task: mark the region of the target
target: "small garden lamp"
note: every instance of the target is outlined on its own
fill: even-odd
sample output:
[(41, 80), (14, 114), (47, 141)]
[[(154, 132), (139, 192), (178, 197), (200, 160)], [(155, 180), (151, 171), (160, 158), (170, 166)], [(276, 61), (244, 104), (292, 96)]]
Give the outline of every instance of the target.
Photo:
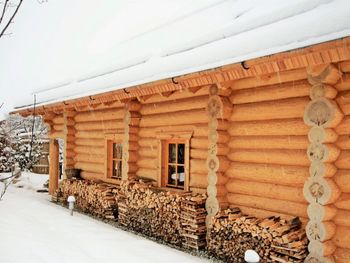
[(253, 250), (249, 249), (245, 252), (244, 258), (245, 262), (252, 263), (256, 263), (260, 262), (260, 258), (257, 252)]
[(73, 215), (74, 205), (75, 201), (76, 201), (74, 196), (69, 196), (67, 200), (69, 205), (69, 208), (71, 216)]

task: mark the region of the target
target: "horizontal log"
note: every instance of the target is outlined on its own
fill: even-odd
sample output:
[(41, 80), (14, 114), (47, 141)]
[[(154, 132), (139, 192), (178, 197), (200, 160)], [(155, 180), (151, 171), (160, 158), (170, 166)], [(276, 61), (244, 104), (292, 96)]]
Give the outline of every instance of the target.
[(54, 139), (58, 138), (62, 138), (62, 140), (65, 136), (64, 132), (62, 131), (58, 131), (52, 130), (51, 132), (50, 130), (49, 137), (50, 138), (56, 138)]
[(295, 81), (307, 79), (307, 74), (306, 69), (302, 68), (300, 69), (292, 70), (274, 73), (263, 75), (235, 80), (221, 84), (226, 87), (229, 87), (234, 90), (247, 89), (256, 87), (263, 86), (278, 84)]
[[(331, 256), (334, 252), (336, 248), (335, 244), (331, 241), (319, 242), (321, 241), (310, 241), (310, 243), (308, 245), (308, 249), (311, 255), (316, 255), (319, 257), (326, 257)], [(328, 262), (326, 261), (321, 261), (324, 262)]]
[(333, 129), (326, 129), (319, 127), (312, 127), (309, 132), (308, 134), (308, 138), (311, 143), (332, 143), (336, 142), (339, 136), (338, 135)]
[(305, 183), (303, 190), (305, 199), (310, 203), (316, 202), (322, 205), (331, 204), (335, 202), (339, 197), (341, 193), (339, 189), (332, 179), (320, 177), (310, 177)]
[(180, 125), (184, 125), (196, 123), (198, 124), (203, 123), (208, 123), (208, 116), (206, 112), (206, 110), (192, 110), (190, 111), (181, 111), (169, 113), (161, 114), (157, 114), (149, 116), (143, 116), (143, 117), (140, 122), (140, 127), (153, 127), (157, 126)]
[(234, 91), (230, 97), (231, 103), (235, 105), (238, 104), (257, 102), (264, 101), (277, 100), (289, 98), (302, 97), (307, 97), (310, 93), (311, 86), (306, 80), (302, 80), (304, 81), (293, 82), (274, 85), (268, 86), (264, 86), (257, 88), (246, 89)]
[(142, 147), (158, 147), (159, 140), (158, 140), (155, 138), (140, 138), (138, 141), (139, 146)]
[(303, 117), (305, 109), (310, 99), (306, 97), (301, 98), (297, 98), (274, 101), (263, 102), (255, 103), (251, 103), (236, 105), (233, 107), (232, 114), (230, 118), (231, 121), (244, 121), (267, 120), (280, 119), (299, 118)]
[(338, 82), (338, 81), (341, 77), (342, 74), (337, 67), (332, 64), (321, 64), (319, 65), (315, 65), (307, 67), (308, 79), (309, 82), (314, 85), (315, 84), (323, 83), (332, 85)]
[(336, 134), (343, 135), (349, 135), (350, 133), (350, 116), (345, 116), (341, 122), (335, 129), (335, 131), (338, 133)]
[(350, 150), (342, 150), (338, 158), (335, 163), (336, 167), (340, 169), (350, 169)]
[(350, 74), (348, 73), (344, 73), (346, 74), (343, 74), (341, 78), (338, 82), (338, 83), (334, 85), (338, 91), (343, 91), (350, 90)]
[(339, 93), (336, 99), (337, 104), (344, 114), (345, 115), (350, 115), (350, 91), (344, 91)]
[(308, 158), (309, 158), (311, 162), (318, 162), (316, 161), (331, 163), (335, 161), (338, 157), (340, 153), (340, 150), (333, 144), (327, 144), (311, 143), (308, 148), (307, 151)]
[(304, 122), (301, 118), (297, 119), (276, 120), (262, 121), (235, 122), (233, 122), (230, 126), (228, 131), (231, 136), (258, 136), (263, 135), (270, 136), (277, 135), (275, 136), (282, 135), (307, 135), (310, 129)]
[(95, 154), (104, 155), (105, 153), (105, 149), (104, 147), (100, 147), (84, 146), (76, 146), (74, 149), (75, 152), (78, 153), (87, 154), (85, 153)]
[(191, 97), (178, 100), (175, 100), (171, 103), (167, 102), (169, 101), (156, 103), (148, 104), (144, 104), (139, 112), (143, 115), (148, 115), (173, 112), (190, 110), (197, 109), (205, 109), (207, 105), (208, 101), (208, 96), (202, 96), (198, 97), (191, 98), (193, 97)]
[(117, 119), (122, 120), (124, 116), (125, 110), (122, 108), (111, 108), (113, 109), (97, 110), (82, 112), (80, 112), (75, 115), (74, 120), (77, 122), (85, 122), (98, 121), (117, 120)]
[(121, 121), (107, 121), (99, 122), (101, 121), (97, 121), (93, 122), (80, 122), (75, 124), (75, 129), (78, 131), (85, 131), (96, 130), (102, 131), (111, 130), (119, 130), (124, 128), (124, 123)]
[[(350, 72), (350, 62), (348, 59), (347, 61), (343, 61), (338, 63), (338, 66), (342, 73), (343, 72)], [(350, 259), (350, 256), (349, 257)]]
[(52, 120), (53, 124), (64, 124), (64, 120), (63, 116), (59, 116), (52, 118)]
[(143, 157), (157, 158), (158, 156), (158, 150), (157, 148), (147, 147), (141, 147), (140, 149), (139, 147), (138, 153), (141, 159)]
[(208, 148), (209, 142), (207, 137), (199, 137), (195, 138), (192, 138), (190, 142), (191, 144), (191, 146), (190, 147), (194, 149), (204, 149), (208, 150)]
[(338, 199), (334, 204), (338, 209), (341, 209), (350, 210), (350, 194), (348, 193), (342, 193)]
[(190, 158), (197, 159), (206, 160), (207, 156), (208, 156), (208, 150), (198, 149), (190, 149)]
[(201, 188), (205, 189), (208, 185), (207, 174), (205, 173), (200, 174), (198, 173), (191, 173), (190, 175), (190, 179), (189, 183), (190, 187)]
[(104, 173), (104, 164), (84, 163), (86, 162), (76, 162), (75, 165), (76, 168), (79, 169), (90, 172), (100, 173)]
[(236, 149), (231, 151), (228, 155), (228, 159), (235, 162), (254, 163), (271, 164), (290, 165), (309, 166), (310, 162), (306, 154), (306, 150), (286, 150), (280, 149), (274, 150), (270, 149), (266, 150), (260, 149)]
[(226, 174), (229, 178), (241, 180), (253, 181), (265, 183), (272, 183), (289, 186), (298, 187), (302, 187), (309, 176), (309, 172), (308, 167), (298, 166), (277, 165), (273, 165), (248, 163), (232, 162), (229, 169), (226, 172)]
[(278, 213), (306, 218), (307, 218), (307, 204), (275, 199), (269, 198), (259, 197), (250, 195), (234, 194), (229, 193), (228, 196), (228, 200), (231, 205), (243, 206), (248, 207), (265, 210)]
[(145, 178), (150, 179), (156, 181), (157, 181), (158, 175), (158, 170), (156, 169), (150, 169), (140, 168), (136, 171), (136, 175), (141, 178)]
[(334, 218), (334, 222), (336, 225), (350, 227), (350, 211), (348, 210), (338, 210)]
[[(205, 160), (193, 159), (191, 159), (190, 162), (190, 173), (199, 173), (204, 174), (208, 172), (208, 170), (207, 165)], [(219, 172), (223, 172), (227, 169), (229, 165), (228, 161), (223, 158), (220, 158), (219, 156), (219, 166), (217, 171)]]
[(165, 133), (183, 131), (187, 132), (189, 131), (193, 131), (193, 137), (207, 137), (208, 135), (208, 124), (204, 123), (206, 124), (190, 125), (178, 125), (164, 126), (158, 127), (144, 128), (146, 127), (140, 128), (138, 135), (142, 138), (153, 138), (157, 136), (157, 135), (161, 133)]
[(195, 194), (198, 194), (196, 193), (201, 194), (206, 194), (206, 188), (200, 188), (194, 187), (190, 187), (190, 191)]
[(340, 263), (348, 263), (350, 258), (350, 249), (339, 248), (339, 247), (335, 250), (334, 255), (335, 262)]
[(158, 169), (159, 162), (158, 159), (154, 158), (139, 158), (136, 163), (139, 168), (154, 169)]
[(302, 203), (307, 203), (303, 195), (303, 192), (301, 188), (272, 184), (256, 182), (247, 181), (239, 180), (229, 180), (229, 182), (225, 185), (229, 193), (233, 193), (240, 194), (256, 196), (275, 199), (282, 200), (297, 202)]
[(94, 163), (100, 164), (104, 164), (105, 160), (106, 157), (104, 155), (88, 154), (77, 154), (74, 158), (75, 161), (77, 162)]
[(80, 175), (83, 179), (87, 180), (91, 180), (98, 181), (104, 179), (105, 175), (102, 173), (96, 173), (84, 171), (81, 171)]
[(290, 136), (237, 136), (231, 137), (231, 140), (229, 142), (229, 147), (233, 149), (302, 149), (306, 150), (309, 144), (307, 136)]
[(54, 126), (53, 124), (53, 129), (56, 131), (63, 131), (64, 129), (64, 125), (62, 124), (55, 124)]
[(341, 226), (337, 226), (336, 232), (334, 237), (333, 240), (336, 246), (342, 248), (350, 249), (350, 227)]
[(338, 170), (334, 177), (334, 180), (342, 192), (349, 193), (350, 193), (350, 170)]
[(307, 208), (307, 213), (310, 220), (316, 222), (329, 221), (333, 219), (337, 212), (337, 208), (333, 207), (335, 206), (327, 205), (322, 205), (315, 202), (311, 203), (310, 203)]
[(339, 136), (338, 141), (337, 139), (336, 144), (340, 149), (345, 150), (350, 150), (350, 135), (341, 135), (343, 136)]
[(103, 139), (77, 139), (74, 141), (76, 145), (83, 146), (92, 146), (103, 147), (105, 143), (105, 140)]
[(65, 158), (72, 158), (76, 156), (76, 153), (72, 150), (65, 149), (67, 150), (65, 151), (64, 152)]

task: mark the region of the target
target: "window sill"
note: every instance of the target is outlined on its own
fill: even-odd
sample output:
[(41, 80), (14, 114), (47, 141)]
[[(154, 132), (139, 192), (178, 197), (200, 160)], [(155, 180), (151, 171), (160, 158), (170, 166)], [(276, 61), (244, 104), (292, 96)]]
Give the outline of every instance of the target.
[(179, 189), (168, 187), (154, 187), (154, 189), (160, 190), (166, 192), (174, 193), (184, 195), (188, 195), (192, 193), (189, 191), (183, 190), (185, 189)]

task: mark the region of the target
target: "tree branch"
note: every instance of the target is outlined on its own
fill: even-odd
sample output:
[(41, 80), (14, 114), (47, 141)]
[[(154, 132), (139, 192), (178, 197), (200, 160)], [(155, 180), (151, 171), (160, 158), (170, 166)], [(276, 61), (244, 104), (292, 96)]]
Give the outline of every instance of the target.
[(15, 10), (8, 22), (4, 28), (1, 32), (0, 34), (0, 38), (1, 38), (8, 27), (11, 23), (19, 9), (23, 1), (24, 0), (20, 0), (18, 5)]
[(7, 2), (8, 4), (9, 0), (5, 0), (4, 6), (2, 12), (0, 19), (0, 25), (2, 21), (7, 7)]

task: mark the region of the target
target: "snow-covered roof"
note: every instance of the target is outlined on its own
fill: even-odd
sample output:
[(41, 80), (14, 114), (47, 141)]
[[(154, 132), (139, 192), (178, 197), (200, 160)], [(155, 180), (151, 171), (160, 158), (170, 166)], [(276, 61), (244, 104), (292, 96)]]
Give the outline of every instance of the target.
[[(344, 37), (350, 36), (350, 0), (297, 0), (291, 1), (269, 0), (262, 1), (256, 0), (222, 0), (220, 1), (208, 1), (199, 8), (191, 8), (188, 12), (182, 11), (180, 15), (172, 13), (168, 19), (155, 25), (150, 29), (140, 32), (136, 29), (135, 34), (130, 33), (130, 37), (122, 41), (111, 43), (112, 48), (99, 57), (92, 59), (74, 79), (65, 80), (53, 87), (46, 87), (35, 92), (38, 105), (42, 105), (134, 86), (141, 84), (234, 63), (250, 59), (307, 46)], [(22, 108), (29, 107), (33, 102), (31, 97), (29, 101), (18, 103), (17, 107)], [(96, 38), (98, 38), (101, 29), (96, 29)], [(128, 23), (120, 26), (128, 27)], [(113, 29), (109, 29), (111, 34), (113, 34)]]

